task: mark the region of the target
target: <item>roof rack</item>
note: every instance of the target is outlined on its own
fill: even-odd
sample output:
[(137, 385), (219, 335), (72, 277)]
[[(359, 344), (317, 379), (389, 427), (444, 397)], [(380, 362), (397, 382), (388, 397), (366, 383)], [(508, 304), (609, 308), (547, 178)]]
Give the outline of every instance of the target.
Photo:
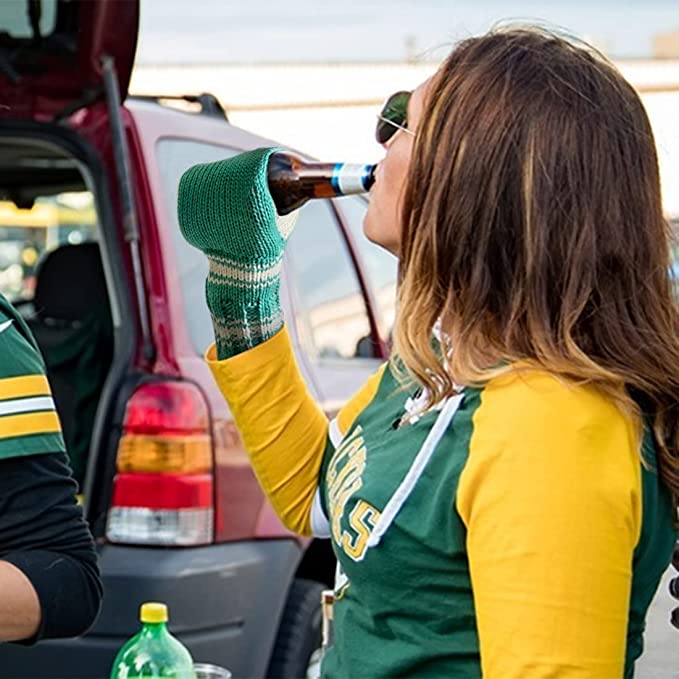
[[(228, 121), (228, 115), (215, 95), (206, 92), (195, 95), (191, 94), (177, 95), (170, 95), (158, 94), (160, 95), (138, 94), (130, 95), (130, 98), (145, 101), (151, 101), (162, 105), (165, 102), (184, 102), (190, 105), (199, 105), (200, 108), (198, 112), (203, 115), (213, 116)], [(191, 111), (195, 109), (189, 107), (175, 106), (171, 107), (186, 111)]]

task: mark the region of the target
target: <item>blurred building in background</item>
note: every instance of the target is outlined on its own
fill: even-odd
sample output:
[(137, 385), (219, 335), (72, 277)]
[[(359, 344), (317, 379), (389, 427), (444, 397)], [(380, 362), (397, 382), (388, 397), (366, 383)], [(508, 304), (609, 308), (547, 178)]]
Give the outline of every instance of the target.
[[(263, 64), (189, 64), (185, 65), (141, 64), (134, 71), (130, 91), (137, 94), (172, 95), (211, 92), (221, 101), (231, 123), (322, 159), (372, 163), (380, 158), (383, 152), (373, 139), (376, 114), (385, 98), (396, 90), (413, 88), (436, 71), (438, 63), (409, 60), (404, 62)], [(616, 63), (624, 75), (640, 92), (652, 122), (659, 153), (666, 212), (672, 216), (679, 216), (679, 62), (679, 58), (622, 60)], [(671, 33), (657, 38), (670, 42)]]
[(656, 35), (653, 40), (653, 54), (655, 58), (660, 59), (670, 58), (671, 59), (679, 59), (679, 27), (677, 29), (669, 32)]

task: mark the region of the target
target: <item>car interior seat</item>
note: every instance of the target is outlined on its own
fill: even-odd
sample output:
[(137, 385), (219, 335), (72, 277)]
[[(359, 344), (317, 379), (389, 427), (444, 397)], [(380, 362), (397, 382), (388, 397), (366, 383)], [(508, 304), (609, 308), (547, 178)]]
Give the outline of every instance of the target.
[(76, 481), (82, 486), (95, 417), (102, 389), (112, 361), (113, 353), (113, 330), (109, 299), (99, 246), (96, 242), (86, 242), (75, 245), (63, 245), (48, 253), (38, 265), (32, 315), (27, 321), (42, 352), (56, 407), (59, 414), (67, 450)]

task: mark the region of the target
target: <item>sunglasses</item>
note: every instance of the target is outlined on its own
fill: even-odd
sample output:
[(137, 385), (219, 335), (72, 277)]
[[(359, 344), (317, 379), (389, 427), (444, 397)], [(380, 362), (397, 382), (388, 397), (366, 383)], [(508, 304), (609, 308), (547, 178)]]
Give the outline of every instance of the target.
[(399, 91), (389, 97), (384, 104), (380, 112), (377, 116), (378, 119), (375, 132), (376, 141), (380, 144), (384, 144), (391, 139), (399, 129), (415, 137), (415, 133), (407, 128), (407, 115), (408, 105), (411, 95), (411, 91)]

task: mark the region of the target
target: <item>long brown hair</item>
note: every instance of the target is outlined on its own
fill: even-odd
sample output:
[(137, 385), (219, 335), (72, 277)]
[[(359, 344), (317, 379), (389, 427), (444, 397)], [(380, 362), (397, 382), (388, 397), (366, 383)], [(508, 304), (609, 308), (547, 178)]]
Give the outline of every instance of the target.
[[(657, 440), (661, 478), (679, 498), (679, 317), (671, 292), (669, 226), (663, 217), (657, 156), (650, 124), (638, 94), (603, 56), (588, 47), (542, 29), (504, 28), (460, 43), (433, 77), (418, 130), (403, 201), (399, 310), (395, 332), (395, 355), (411, 375), (428, 388), (432, 402), (453, 393), (455, 384), (479, 384), (519, 364), (528, 364), (600, 389), (640, 424), (642, 415), (650, 421)], [(439, 317), (453, 350), (442, 346), (449, 362), (445, 368), (431, 342), (431, 328)]]

